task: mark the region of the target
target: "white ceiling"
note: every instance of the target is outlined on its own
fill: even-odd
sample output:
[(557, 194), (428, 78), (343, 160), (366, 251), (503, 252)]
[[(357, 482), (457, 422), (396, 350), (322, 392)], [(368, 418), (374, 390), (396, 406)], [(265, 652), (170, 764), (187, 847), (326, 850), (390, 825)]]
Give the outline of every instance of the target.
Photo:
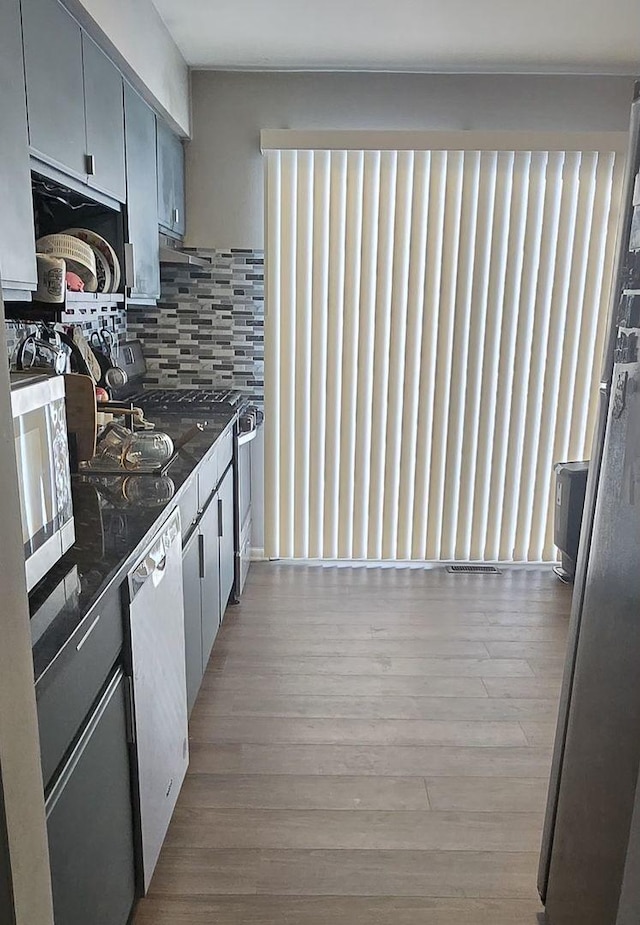
[(471, 72), (631, 74), (640, 72), (640, 0), (153, 0), (189, 66), (210, 68), (367, 70)]

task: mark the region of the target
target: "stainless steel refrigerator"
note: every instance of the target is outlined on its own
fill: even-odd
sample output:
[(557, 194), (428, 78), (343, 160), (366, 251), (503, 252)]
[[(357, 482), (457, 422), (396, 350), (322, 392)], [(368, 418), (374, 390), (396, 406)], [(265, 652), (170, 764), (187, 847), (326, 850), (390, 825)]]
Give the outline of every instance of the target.
[[(638, 851), (639, 811), (634, 812), (640, 765), (640, 364), (637, 359), (640, 325), (640, 82), (632, 109), (630, 143), (618, 241), (618, 253), (612, 292), (609, 332), (601, 385), (601, 405), (591, 462), (573, 602), (567, 654), (539, 870), (538, 886), (549, 925), (619, 925), (629, 922), (630, 878), (639, 875), (632, 863), (626, 864)], [(633, 921), (640, 921), (640, 909), (635, 910)]]

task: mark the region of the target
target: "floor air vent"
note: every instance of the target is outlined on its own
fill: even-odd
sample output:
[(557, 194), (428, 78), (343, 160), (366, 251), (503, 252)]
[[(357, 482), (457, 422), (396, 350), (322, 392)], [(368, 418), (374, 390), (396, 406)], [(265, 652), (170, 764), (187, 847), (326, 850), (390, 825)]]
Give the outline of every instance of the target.
[(448, 572), (456, 574), (460, 573), (469, 574), (501, 574), (501, 570), (492, 565), (466, 565), (449, 565), (446, 569)]

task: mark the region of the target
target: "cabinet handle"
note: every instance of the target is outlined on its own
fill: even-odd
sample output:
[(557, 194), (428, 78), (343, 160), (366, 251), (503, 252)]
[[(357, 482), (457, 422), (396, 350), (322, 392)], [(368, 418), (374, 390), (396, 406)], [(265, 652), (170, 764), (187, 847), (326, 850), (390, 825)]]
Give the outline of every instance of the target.
[(135, 261), (134, 243), (124, 243), (125, 271), (126, 284), (131, 290), (135, 289), (136, 284)]
[(223, 525), (223, 503), (222, 499), (218, 499), (218, 536), (222, 538), (224, 534)]
[(179, 222), (179, 209), (174, 207), (173, 212), (173, 223), (177, 225)]
[(126, 721), (127, 731), (127, 741), (131, 744), (135, 744), (135, 722), (134, 703), (133, 680), (128, 674), (125, 678)]
[(96, 171), (95, 162), (95, 155), (91, 154), (85, 154), (85, 161), (86, 173), (90, 176), (95, 176)]
[(198, 537), (199, 559), (199, 574), (201, 579), (205, 579), (205, 540), (204, 536), (201, 532)]
[(100, 614), (98, 614), (93, 621), (89, 627), (86, 632), (76, 646), (76, 651), (79, 652), (84, 645), (98, 623), (100, 619)]

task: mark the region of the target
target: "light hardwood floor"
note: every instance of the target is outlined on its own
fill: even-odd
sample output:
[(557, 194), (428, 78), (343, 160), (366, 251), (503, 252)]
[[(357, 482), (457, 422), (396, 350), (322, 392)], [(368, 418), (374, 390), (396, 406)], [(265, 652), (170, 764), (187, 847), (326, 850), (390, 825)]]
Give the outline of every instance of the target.
[(139, 904), (134, 925), (491, 925), (536, 925), (541, 909), (534, 886), (571, 596), (548, 569), (511, 569), (498, 576), (453, 576), (442, 570), (339, 568), (265, 563), (253, 566), (241, 605), (228, 609), (190, 724), (191, 764), (148, 896)]

